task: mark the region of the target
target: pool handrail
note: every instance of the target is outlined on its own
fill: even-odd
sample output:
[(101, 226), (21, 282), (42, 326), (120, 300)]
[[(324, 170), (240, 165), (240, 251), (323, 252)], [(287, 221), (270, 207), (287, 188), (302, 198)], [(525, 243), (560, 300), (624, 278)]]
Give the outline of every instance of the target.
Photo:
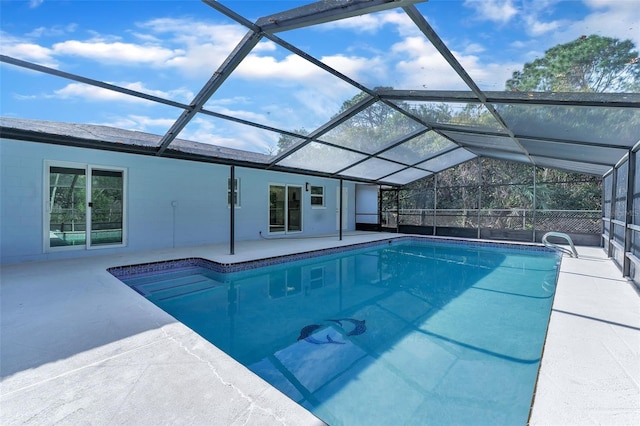
[[(564, 253), (569, 255), (572, 257), (578, 258), (578, 254), (572, 241), (569, 235), (564, 233), (556, 232), (547, 232), (542, 238), (542, 243), (547, 247), (553, 248)], [(565, 239), (570, 245), (570, 249), (548, 241), (548, 237), (556, 237)]]

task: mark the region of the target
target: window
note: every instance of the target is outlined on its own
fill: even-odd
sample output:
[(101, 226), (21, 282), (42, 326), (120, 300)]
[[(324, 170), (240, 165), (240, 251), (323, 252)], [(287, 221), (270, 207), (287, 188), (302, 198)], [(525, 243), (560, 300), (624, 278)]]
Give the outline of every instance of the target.
[(322, 186), (311, 186), (311, 206), (314, 208), (325, 207), (324, 187)]
[(126, 173), (125, 169), (90, 166), (85, 164), (50, 162), (45, 162), (45, 186), (48, 190), (45, 194), (44, 248), (46, 252), (53, 251), (74, 249), (121, 246), (126, 245), (125, 210), (125, 201)]
[[(234, 181), (233, 190), (234, 206), (236, 207), (240, 207), (240, 183), (238, 178), (235, 178)], [(232, 194), (231, 185), (231, 180), (229, 177), (228, 181), (227, 200), (228, 207), (230, 204), (231, 206), (231, 192)]]
[(269, 274), (269, 297), (273, 299), (300, 294), (302, 290), (302, 268), (296, 268), (286, 271), (280, 271)]
[(316, 268), (311, 268), (310, 273), (310, 280), (309, 284), (310, 289), (316, 289), (320, 288), (324, 286), (324, 267), (314, 267)]

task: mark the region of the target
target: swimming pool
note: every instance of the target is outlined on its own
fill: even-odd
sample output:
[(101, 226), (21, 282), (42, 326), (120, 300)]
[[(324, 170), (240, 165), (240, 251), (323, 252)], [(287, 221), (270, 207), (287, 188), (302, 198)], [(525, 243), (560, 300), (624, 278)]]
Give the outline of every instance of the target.
[(194, 258), (156, 266), (146, 265), (111, 271), (124, 282), (330, 424), (526, 424), (533, 393), (557, 278), (559, 255), (546, 250), (505, 245), (455, 244), (415, 238), (294, 261), (282, 258), (273, 265), (224, 274), (224, 268)]

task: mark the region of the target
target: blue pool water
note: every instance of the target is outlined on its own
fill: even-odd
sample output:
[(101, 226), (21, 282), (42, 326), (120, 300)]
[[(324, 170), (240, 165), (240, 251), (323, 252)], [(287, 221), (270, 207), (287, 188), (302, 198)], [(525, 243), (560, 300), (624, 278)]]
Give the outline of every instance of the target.
[(227, 274), (193, 266), (173, 271), (122, 278), (130, 286), (256, 373), (281, 391), (331, 425), (465, 424), (526, 425), (555, 289), (559, 256), (543, 250), (528, 250), (430, 242), (395, 243)]

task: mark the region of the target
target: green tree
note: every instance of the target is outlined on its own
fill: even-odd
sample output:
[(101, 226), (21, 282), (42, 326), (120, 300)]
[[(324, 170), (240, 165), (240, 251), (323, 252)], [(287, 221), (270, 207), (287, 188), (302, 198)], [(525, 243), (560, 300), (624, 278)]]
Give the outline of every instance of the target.
[[(352, 97), (351, 99), (344, 101), (339, 111), (333, 118), (339, 115), (348, 110), (357, 104), (370, 96), (367, 92), (360, 92)], [(379, 123), (385, 118), (386, 114), (386, 110), (381, 108), (383, 104), (379, 103), (373, 104), (373, 108), (368, 108), (368, 116), (373, 119), (370, 121), (373, 123)], [(377, 87), (373, 90), (392, 90), (394, 87)]]
[(547, 169), (541, 168), (537, 170), (537, 178), (538, 186), (544, 186), (548, 194), (546, 203), (549, 209), (584, 210), (597, 210), (601, 208), (602, 186), (602, 180), (600, 177), (566, 172), (561, 170)]
[(638, 53), (632, 41), (594, 35), (581, 37), (574, 41), (556, 46), (546, 51), (544, 57), (525, 64), (522, 70), (514, 72), (511, 79), (506, 82), (506, 89), (514, 91), (547, 91), (570, 92), (624, 92), (637, 90), (640, 80), (640, 64), (638, 60)]
[[(393, 121), (398, 119), (401, 114), (395, 110), (380, 102), (376, 102), (349, 119), (346, 124), (337, 127), (339, 128), (331, 132), (334, 138), (342, 139), (355, 140), (368, 139), (372, 137), (379, 137), (380, 129), (390, 129), (394, 128)], [(331, 117), (333, 119), (351, 108), (369, 96), (367, 92), (360, 92), (344, 102), (338, 112)], [(276, 149), (277, 155), (283, 152), (301, 140), (288, 134), (280, 134)], [(291, 131), (295, 133), (306, 136), (310, 133), (306, 129), (302, 128)], [(389, 87), (381, 87), (375, 89), (393, 89)]]
[[(279, 139), (277, 143), (277, 148), (276, 153), (280, 154), (284, 152), (297, 143), (301, 141), (301, 139), (297, 137), (287, 134), (281, 133)], [(302, 128), (291, 131), (293, 133), (305, 136), (309, 134), (309, 133), (306, 129)]]
[[(385, 102), (378, 101), (373, 103), (320, 137), (322, 139), (343, 146), (352, 148), (369, 153), (377, 152), (388, 143), (408, 134), (420, 127), (418, 123)], [(344, 102), (338, 113), (333, 118), (349, 110), (370, 95), (365, 92), (361, 92)], [(398, 106), (402, 108), (409, 108), (405, 103), (399, 101)], [(393, 89), (388, 87), (378, 87), (374, 90), (380, 90)]]
[(447, 103), (439, 103), (435, 104), (420, 104), (410, 109), (414, 115), (428, 123), (440, 123), (453, 121), (454, 113), (453, 109)]

